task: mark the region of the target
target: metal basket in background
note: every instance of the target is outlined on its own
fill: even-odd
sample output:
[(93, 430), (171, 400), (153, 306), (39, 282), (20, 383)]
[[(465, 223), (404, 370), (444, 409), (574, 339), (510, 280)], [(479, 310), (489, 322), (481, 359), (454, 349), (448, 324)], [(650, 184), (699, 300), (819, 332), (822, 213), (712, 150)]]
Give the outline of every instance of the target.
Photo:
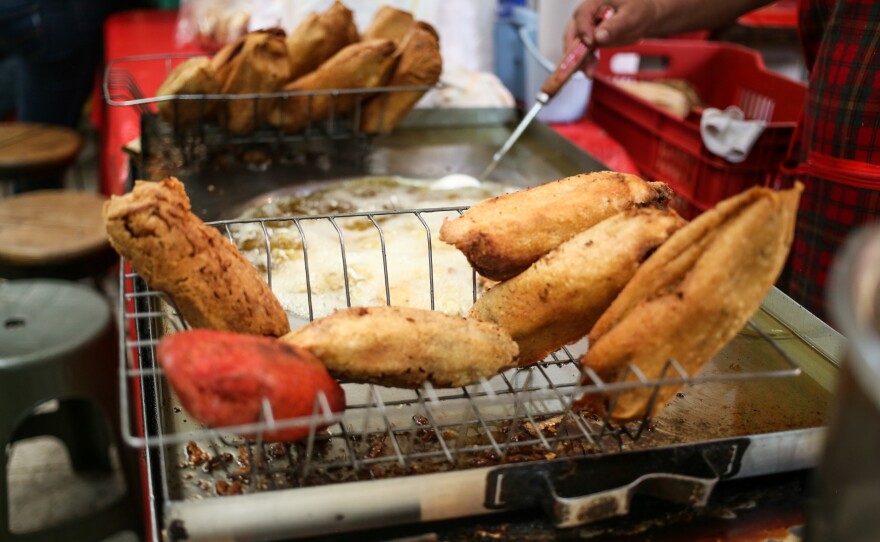
[[(155, 116), (161, 103), (164, 113), (153, 122), (143, 124), (144, 136), (155, 138), (169, 147), (180, 149), (187, 163), (214, 150), (258, 146), (284, 148), (291, 151), (323, 145), (351, 155), (364, 155), (374, 135), (361, 131), (361, 115), (365, 102), (379, 95), (402, 91), (428, 92), (433, 86), (407, 86), (238, 94), (208, 94), (156, 96), (155, 91), (145, 89), (144, 80), (148, 73), (152, 79), (156, 73), (163, 73), (165, 77), (180, 63), (199, 54), (171, 53), (125, 57), (111, 60), (106, 67), (103, 88), (106, 104), (113, 106), (133, 107), (142, 118)], [(277, 127), (267, 122), (265, 111), (292, 98), (305, 98), (307, 115), (301, 124), (305, 127), (290, 133), (281, 127), (286, 123), (284, 108), (280, 108), (281, 118)], [(231, 102), (243, 102), (252, 110), (250, 127), (233, 131), (227, 129), (226, 112)], [(314, 119), (312, 115), (314, 99), (328, 96), (330, 100), (326, 118)], [(340, 113), (339, 101), (343, 99), (354, 101), (350, 112)], [(183, 108), (197, 119), (193, 122), (181, 122)], [(381, 109), (379, 126), (385, 127), (378, 132), (388, 131), (390, 127), (384, 120), (385, 112)]]

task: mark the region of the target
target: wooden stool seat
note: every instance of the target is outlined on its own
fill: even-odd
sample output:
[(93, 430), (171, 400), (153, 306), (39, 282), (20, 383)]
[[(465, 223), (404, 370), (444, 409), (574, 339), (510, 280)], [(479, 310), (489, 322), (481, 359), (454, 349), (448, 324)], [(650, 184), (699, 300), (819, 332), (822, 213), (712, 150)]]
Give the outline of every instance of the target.
[(96, 276), (115, 262), (116, 256), (108, 242), (102, 216), (104, 197), (94, 194), (60, 190), (44, 190), (0, 199), (0, 276), (7, 278), (42, 277), (76, 279)]
[(64, 168), (74, 162), (83, 145), (83, 139), (77, 131), (64, 127), (30, 123), (6, 122), (0, 124), (0, 175), (5, 179), (28, 172), (39, 172)]

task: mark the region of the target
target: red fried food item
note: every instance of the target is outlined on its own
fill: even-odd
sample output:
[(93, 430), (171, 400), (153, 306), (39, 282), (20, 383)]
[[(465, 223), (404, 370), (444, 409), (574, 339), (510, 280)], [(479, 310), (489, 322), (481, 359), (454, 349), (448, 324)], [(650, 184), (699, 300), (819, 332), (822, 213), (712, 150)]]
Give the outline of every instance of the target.
[[(209, 427), (224, 427), (259, 422), (263, 398), (268, 399), (274, 419), (278, 421), (312, 415), (319, 392), (323, 392), (332, 411), (339, 412), (345, 410), (345, 395), (338, 382), (331, 377), (319, 359), (304, 349), (272, 338), (208, 330), (190, 330), (166, 336), (160, 342), (157, 350), (159, 363), (183, 407), (192, 417)], [(266, 442), (291, 441), (308, 435), (310, 426), (306, 425), (266, 432), (263, 437)]]

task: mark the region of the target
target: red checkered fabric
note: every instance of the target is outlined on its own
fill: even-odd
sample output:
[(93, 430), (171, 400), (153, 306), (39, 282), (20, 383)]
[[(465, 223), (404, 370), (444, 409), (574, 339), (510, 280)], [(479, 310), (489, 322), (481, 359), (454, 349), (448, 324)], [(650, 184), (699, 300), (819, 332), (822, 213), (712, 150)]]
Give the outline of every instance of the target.
[(810, 75), (795, 176), (805, 184), (789, 266), (779, 284), (782, 289), (817, 316), (825, 317), (825, 289), (828, 269), (841, 244), (854, 228), (880, 219), (880, 2), (873, 0), (800, 0), (800, 31)]

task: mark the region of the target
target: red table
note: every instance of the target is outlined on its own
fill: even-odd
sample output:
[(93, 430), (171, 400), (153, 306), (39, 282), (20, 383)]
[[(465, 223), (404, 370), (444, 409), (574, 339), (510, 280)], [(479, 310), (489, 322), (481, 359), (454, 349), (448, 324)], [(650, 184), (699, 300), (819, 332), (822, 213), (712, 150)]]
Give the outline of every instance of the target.
[(555, 130), (601, 162), (610, 170), (624, 173), (639, 174), (639, 170), (622, 144), (613, 138), (602, 128), (586, 117), (570, 124), (551, 124)]
[[(104, 28), (105, 50), (105, 63), (111, 60), (129, 56), (175, 52), (197, 52), (201, 50), (196, 43), (180, 46), (175, 39), (177, 10), (135, 10), (116, 14), (108, 18)], [(120, 194), (124, 192), (128, 173), (128, 157), (122, 147), (140, 135), (140, 120), (136, 108), (128, 106), (108, 106), (103, 101), (102, 115), (98, 122), (102, 136), (101, 190), (106, 194)], [(152, 96), (165, 77), (164, 72), (136, 70), (132, 73), (145, 96)]]
[(739, 18), (738, 22), (745, 26), (764, 28), (784, 28), (793, 29), (797, 28), (797, 0), (780, 0), (761, 8), (753, 11)]

